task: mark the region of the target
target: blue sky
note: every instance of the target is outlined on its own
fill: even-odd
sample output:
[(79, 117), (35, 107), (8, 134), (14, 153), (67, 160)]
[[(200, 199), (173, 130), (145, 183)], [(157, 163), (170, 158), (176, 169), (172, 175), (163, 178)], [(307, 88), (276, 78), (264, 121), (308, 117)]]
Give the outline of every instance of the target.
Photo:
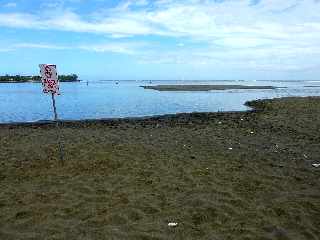
[(117, 0), (0, 0), (0, 74), (38, 74), (38, 63), (56, 63), (60, 73), (76, 73), (83, 79), (183, 79), (198, 80), (233, 79), (320, 79), (320, 0), (179, 0)]

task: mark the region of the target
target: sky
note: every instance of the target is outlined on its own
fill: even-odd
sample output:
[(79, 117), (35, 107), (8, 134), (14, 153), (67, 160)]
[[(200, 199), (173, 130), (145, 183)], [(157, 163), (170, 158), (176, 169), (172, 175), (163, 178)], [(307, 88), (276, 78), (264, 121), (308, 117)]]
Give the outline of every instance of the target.
[(0, 74), (17, 74), (28, 75), (39, 74), (38, 63), (52, 63), (57, 65), (59, 74), (75, 73), (85, 80), (204, 80), (318, 80), (320, 75), (320, 0), (167, 0), (5, 0), (0, 0)]

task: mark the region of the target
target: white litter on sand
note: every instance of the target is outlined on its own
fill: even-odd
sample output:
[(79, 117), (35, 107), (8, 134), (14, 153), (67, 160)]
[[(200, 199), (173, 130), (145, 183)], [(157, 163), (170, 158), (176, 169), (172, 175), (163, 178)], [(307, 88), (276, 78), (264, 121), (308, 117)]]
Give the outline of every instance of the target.
[(320, 167), (320, 164), (318, 163), (316, 164), (312, 164), (312, 166), (317, 168)]
[(172, 222), (168, 223), (169, 228), (170, 227), (174, 227), (178, 225), (179, 224), (175, 222)]
[(230, 150), (234, 149), (230, 147), (231, 148), (227, 148)]

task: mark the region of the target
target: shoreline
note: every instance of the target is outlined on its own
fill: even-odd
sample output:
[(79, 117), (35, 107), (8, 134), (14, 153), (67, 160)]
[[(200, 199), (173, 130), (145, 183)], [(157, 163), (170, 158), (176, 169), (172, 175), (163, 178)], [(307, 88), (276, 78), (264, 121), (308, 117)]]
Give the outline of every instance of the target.
[[(284, 97), (268, 99), (259, 99), (245, 102), (243, 105), (251, 108), (246, 110), (240, 111), (231, 111), (209, 112), (186, 112), (158, 115), (150, 115), (146, 116), (115, 118), (104, 118), (90, 119), (70, 120), (66, 120), (62, 119), (57, 121), (63, 125), (70, 125), (75, 124), (79, 125), (84, 124), (118, 124), (127, 123), (142, 122), (146, 121), (148, 122), (152, 121), (154, 122), (158, 121), (162, 121), (170, 119), (176, 119), (189, 117), (203, 115), (204, 117), (210, 115), (215, 115), (219, 116), (224, 115), (231, 115), (247, 113), (251, 113), (263, 111), (262, 106), (264, 101), (273, 101), (289, 99), (293, 99), (320, 98), (319, 96), (309, 96), (305, 97)], [(57, 122), (53, 120), (37, 120), (39, 121), (23, 122), (12, 122), (0, 123), (0, 127), (27, 126), (40, 126), (53, 125)]]
[[(255, 107), (250, 105), (252, 101), (253, 102), (262, 101), (265, 99), (258, 99), (260, 100), (246, 101), (243, 105), (252, 108), (250, 109), (237, 111), (203, 112), (186, 112), (167, 114), (151, 115), (134, 117), (112, 118), (104, 118), (90, 119), (70, 120), (66, 120), (62, 119), (57, 121), (63, 125), (82, 124), (92, 124), (99, 123), (103, 124), (114, 123), (119, 123), (117, 124), (132, 122), (155, 121), (162, 121), (166, 119), (171, 119), (190, 116), (197, 115), (211, 115), (218, 114), (216, 115), (227, 114), (235, 114), (248, 113), (252, 112), (261, 111), (259, 109), (255, 109)], [(14, 122), (0, 123), (0, 127), (3, 126), (35, 126), (48, 125), (52, 125), (57, 122), (53, 120), (37, 120), (39, 121), (25, 122)], [(309, 96), (312, 97), (314, 96)]]
[[(248, 113), (258, 111), (254, 109), (248, 109), (250, 110), (238, 111), (232, 111), (210, 112), (192, 112), (188, 113), (186, 112), (169, 114), (157, 115), (152, 115), (137, 117), (110, 118), (85, 119), (77, 120), (58, 120), (58, 122), (64, 125), (77, 124), (92, 124), (99, 123), (103, 124), (112, 123), (120, 123), (118, 124), (132, 122), (155, 121), (161, 121), (167, 119), (171, 119), (183, 117), (197, 115), (227, 114)], [(16, 122), (0, 123), (0, 127), (3, 126), (35, 126), (48, 125), (52, 125), (57, 122), (53, 120), (38, 120), (40, 121), (26, 122)]]
[[(251, 109), (237, 111), (203, 112), (186, 112), (167, 114), (140, 116), (136, 117), (110, 118), (82, 119), (78, 120), (66, 120), (62, 119), (57, 121), (63, 125), (70, 125), (75, 124), (79, 125), (84, 124), (109, 124), (115, 124), (139, 122), (161, 121), (169, 119), (182, 118), (203, 115), (204, 117), (210, 115), (215, 115), (219, 116), (224, 115), (231, 115), (247, 113), (251, 113), (263, 111), (262, 106), (264, 101), (273, 101), (289, 99), (295, 99), (320, 98), (319, 96), (309, 96), (305, 97), (284, 97), (268, 99), (259, 99), (245, 102), (243, 105), (248, 107)], [(23, 122), (10, 122), (0, 123), (0, 127), (26, 126), (38, 126), (53, 125), (57, 122), (53, 120), (37, 120), (39, 121)]]
[(288, 88), (286, 87), (265, 86), (259, 86), (239, 85), (156, 85), (152, 86), (139, 86), (145, 89), (150, 89), (160, 91), (201, 91), (222, 90), (250, 90), (248, 89), (257, 90), (272, 90), (282, 88)]

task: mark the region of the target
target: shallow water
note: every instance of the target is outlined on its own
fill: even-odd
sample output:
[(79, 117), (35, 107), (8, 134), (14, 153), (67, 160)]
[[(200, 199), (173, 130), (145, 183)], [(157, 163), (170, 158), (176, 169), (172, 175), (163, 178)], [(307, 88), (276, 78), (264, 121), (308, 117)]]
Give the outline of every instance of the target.
[[(61, 83), (61, 95), (56, 97), (58, 113), (60, 119), (69, 120), (126, 117), (135, 117), (187, 112), (239, 111), (248, 109), (243, 103), (250, 100), (290, 96), (320, 96), (320, 87), (303, 87), (306, 86), (320, 86), (320, 81), (203, 81), (94, 81), (90, 81), (88, 84), (84, 81), (79, 83)], [(0, 86), (0, 123), (17, 122), (29, 122), (43, 120), (49, 120), (53, 118), (51, 102), (51, 97), (42, 93), (41, 87), (41, 83), (2, 83)], [(140, 85), (157, 85), (160, 84), (221, 84), (262, 85), (268, 85), (286, 87), (285, 89), (265, 90), (234, 90), (199, 92), (162, 92), (141, 88)]]

